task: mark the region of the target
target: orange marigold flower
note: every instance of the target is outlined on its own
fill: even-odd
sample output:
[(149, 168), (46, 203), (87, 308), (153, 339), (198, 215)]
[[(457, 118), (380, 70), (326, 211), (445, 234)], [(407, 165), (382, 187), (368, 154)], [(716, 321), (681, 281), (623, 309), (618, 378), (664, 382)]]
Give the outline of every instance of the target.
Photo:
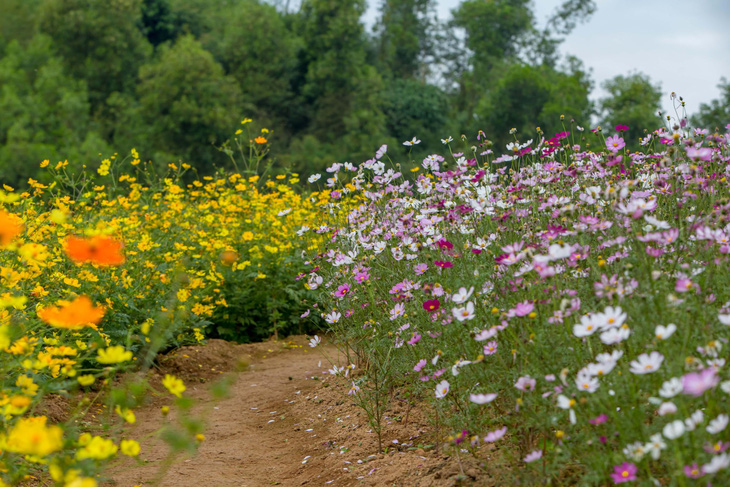
[(267, 143), (267, 139), (266, 138), (262, 136), (259, 136), (255, 138), (254, 141), (259, 144), (263, 144)]
[(90, 262), (102, 266), (117, 266), (122, 264), (125, 260), (124, 254), (121, 251), (123, 244), (109, 237), (100, 235), (86, 239), (72, 236), (67, 239), (66, 246), (66, 254), (73, 260), (77, 262)]
[(105, 307), (95, 307), (87, 296), (81, 296), (70, 302), (60, 302), (60, 306), (53, 306), (47, 307), (39, 311), (38, 315), (40, 319), (54, 327), (73, 330), (78, 330), (88, 326), (93, 327), (101, 321), (105, 313)]
[(17, 216), (0, 209), (0, 246), (4, 247), (10, 244), (23, 230), (24, 226), (22, 220)]

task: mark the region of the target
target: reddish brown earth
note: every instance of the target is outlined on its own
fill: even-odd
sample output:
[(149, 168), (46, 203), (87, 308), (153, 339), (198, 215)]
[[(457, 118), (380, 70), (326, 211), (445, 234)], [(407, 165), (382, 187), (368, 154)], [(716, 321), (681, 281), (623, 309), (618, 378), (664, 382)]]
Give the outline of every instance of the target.
[[(188, 387), (185, 394), (197, 402), (191, 414), (205, 419), (204, 439), (194, 455), (183, 454), (165, 470), (161, 470), (170, 449), (155, 434), (164, 421), (175, 422), (175, 412), (163, 419), (159, 406), (172, 404), (171, 397), (158, 387), (159, 394), (152, 394), (149, 404), (137, 411), (137, 421), (129, 430), (129, 436), (140, 440), (142, 445), (141, 462), (128, 461), (114, 469), (108, 482), (102, 485), (127, 487), (153, 485), (178, 487), (287, 486), (413, 486), (496, 485), (500, 482), (485, 472), (485, 463), (462, 454), (462, 468), (455, 459), (428, 447), (434, 443), (430, 427), (417, 407), (409, 412), (409, 425), (404, 425), (405, 407), (396, 400), (389, 412), (384, 437), (389, 452), (377, 455), (377, 436), (371, 432), (364, 412), (347, 397), (348, 381), (325, 373), (331, 365), (324, 354), (337, 360), (337, 351), (331, 344), (310, 349), (302, 336), (288, 342), (270, 342), (248, 345), (235, 345), (214, 339), (204, 346), (186, 347), (162, 359), (158, 375), (173, 373), (184, 379)], [(228, 399), (212, 400), (210, 390), (214, 380), (227, 374), (243, 361), (249, 365), (233, 376)]]

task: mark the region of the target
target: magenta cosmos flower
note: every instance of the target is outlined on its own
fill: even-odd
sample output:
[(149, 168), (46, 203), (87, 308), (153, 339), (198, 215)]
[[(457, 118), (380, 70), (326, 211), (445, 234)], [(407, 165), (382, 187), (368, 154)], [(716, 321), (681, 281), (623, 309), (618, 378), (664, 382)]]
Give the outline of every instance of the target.
[(614, 471), (611, 475), (611, 477), (614, 482), (614, 484), (618, 484), (632, 481), (637, 479), (636, 475), (637, 469), (636, 464), (624, 462), (623, 464), (614, 466)]
[(440, 307), (440, 301), (437, 299), (431, 299), (433, 300), (428, 300), (423, 303), (423, 307), (425, 311), (433, 312), (437, 311)]
[(448, 268), (453, 267), (453, 263), (449, 261), (435, 261), (434, 264), (439, 267), (444, 268)]

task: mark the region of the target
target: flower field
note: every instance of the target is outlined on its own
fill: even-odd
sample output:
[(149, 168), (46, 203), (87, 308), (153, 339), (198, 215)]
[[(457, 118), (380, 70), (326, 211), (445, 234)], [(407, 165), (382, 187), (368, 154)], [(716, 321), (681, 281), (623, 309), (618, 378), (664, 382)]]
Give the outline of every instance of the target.
[(415, 404), (425, 399), (433, 408), (433, 423), (456, 456), (501, 449), (511, 458), (510, 485), (614, 485), (730, 485), (729, 373), (726, 359), (730, 334), (730, 281), (727, 276), (730, 248), (730, 124), (724, 134), (689, 128), (683, 123), (647, 134), (636, 153), (626, 148), (625, 126), (587, 131), (573, 124), (554, 136), (510, 143), (505, 154), (496, 154), (481, 132), (476, 141), (444, 139), (444, 155), (433, 154), (411, 169), (391, 159), (385, 146), (361, 166), (335, 164), (328, 168), (329, 186), (348, 185), (345, 196), (359, 199), (327, 251), (311, 257), (307, 287), (321, 292), (321, 313), (360, 374), (349, 374), (351, 367), (333, 369), (351, 384), (351, 398), (365, 409), (375, 432), (381, 432), (383, 413), (394, 394)]
[[(303, 196), (296, 192), (297, 176), (279, 175), (265, 181), (257, 176), (231, 175), (193, 179), (185, 167), (171, 165), (165, 178), (156, 178), (134, 150), (127, 159), (105, 159), (96, 171), (74, 176), (66, 172), (66, 163), (41, 163), (51, 171), (47, 185), (31, 179), (29, 191), (21, 193), (6, 186), (0, 195), (0, 276), (3, 290), (0, 299), (0, 411), (0, 486), (14, 485), (31, 476), (48, 475), (59, 485), (86, 487), (97, 485), (96, 474), (119, 455), (137, 456), (141, 448), (135, 439), (123, 436), (121, 424), (135, 422), (134, 409), (141, 405), (151, 386), (139, 377), (120, 381), (120, 372), (146, 370), (153, 366), (157, 353), (171, 347), (198, 342), (211, 335), (247, 342), (295, 330), (313, 293), (294, 280), (303, 251), (315, 251), (322, 242), (322, 230), (305, 238), (291, 238), (304, 224), (319, 228), (319, 206), (329, 200), (329, 191)], [(200, 438), (200, 425), (191, 419), (182, 430), (166, 435), (177, 449), (193, 447)], [(189, 409), (183, 381), (170, 374), (161, 381), (172, 404)], [(71, 398), (68, 420), (54, 424), (43, 414), (48, 403), (59, 397)], [(89, 420), (88, 411), (94, 402), (110, 413), (94, 421)]]

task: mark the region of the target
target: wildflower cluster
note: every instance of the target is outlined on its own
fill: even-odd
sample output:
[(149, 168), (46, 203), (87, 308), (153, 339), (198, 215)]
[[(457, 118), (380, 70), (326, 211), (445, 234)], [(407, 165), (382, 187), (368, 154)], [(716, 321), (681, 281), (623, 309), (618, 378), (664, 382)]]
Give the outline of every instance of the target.
[[(97, 473), (118, 455), (138, 456), (140, 443), (124, 436), (120, 425), (135, 422), (134, 409), (142, 404), (150, 386), (144, 382), (118, 381), (117, 372), (150, 367), (158, 351), (166, 347), (200, 342), (208, 332), (245, 340), (272, 333), (270, 320), (261, 320), (256, 327), (243, 320), (247, 307), (269, 311), (264, 297), (275, 297), (283, 327), (296, 325), (310, 291), (299, 289), (297, 294), (287, 296), (285, 285), (295, 273), (296, 256), (303, 251), (317, 251), (324, 232), (305, 234), (301, 229), (307, 223), (315, 227), (317, 218), (314, 208), (329, 201), (329, 192), (315, 192), (304, 198), (293, 190), (297, 175), (280, 175), (263, 181), (256, 175), (231, 174), (194, 180), (186, 175), (187, 166), (171, 165), (168, 175), (158, 179), (133, 150), (130, 159), (106, 158), (95, 173), (68, 174), (64, 163), (41, 163), (52, 172), (47, 184), (31, 180), (29, 190), (20, 193), (7, 186), (0, 193), (0, 387), (0, 486), (17, 484), (30, 474), (50, 476), (58, 485), (95, 486)], [(70, 403), (67, 420), (55, 423), (42, 413), (55, 396), (64, 396)], [(161, 383), (183, 408), (186, 386), (181, 379), (168, 374)], [(200, 424), (188, 420), (189, 437), (194, 445)], [(89, 420), (90, 407), (109, 412), (103, 419)], [(291, 239), (291, 234), (298, 230), (304, 238)]]
[(583, 482), (595, 485), (674, 478), (680, 485), (697, 478), (720, 486), (730, 482), (730, 433), (727, 407), (730, 381), (726, 357), (730, 330), (730, 281), (726, 278), (730, 245), (730, 124), (723, 135), (686, 127), (685, 121), (670, 129), (659, 129), (642, 140), (642, 152), (628, 152), (620, 125), (610, 137), (573, 126), (547, 140), (514, 142), (502, 156), (466, 143), (465, 152), (455, 152), (448, 137), (449, 156), (431, 155), (422, 162), (426, 173), (407, 178), (381, 147), (376, 157), (356, 167), (332, 166), (332, 185), (346, 183), (361, 203), (349, 213), (348, 222), (333, 233), (331, 249), (310, 259), (309, 287), (318, 288), (326, 304), (320, 314), (344, 342), (365, 360), (364, 374), (353, 385), (374, 387), (368, 371), (387, 369), (391, 380), (378, 383), (407, 390), (432, 402), (436, 419), (453, 432), (471, 431), (470, 448), (476, 452), (488, 443), (501, 442), (523, 466), (510, 472), (528, 485)]

